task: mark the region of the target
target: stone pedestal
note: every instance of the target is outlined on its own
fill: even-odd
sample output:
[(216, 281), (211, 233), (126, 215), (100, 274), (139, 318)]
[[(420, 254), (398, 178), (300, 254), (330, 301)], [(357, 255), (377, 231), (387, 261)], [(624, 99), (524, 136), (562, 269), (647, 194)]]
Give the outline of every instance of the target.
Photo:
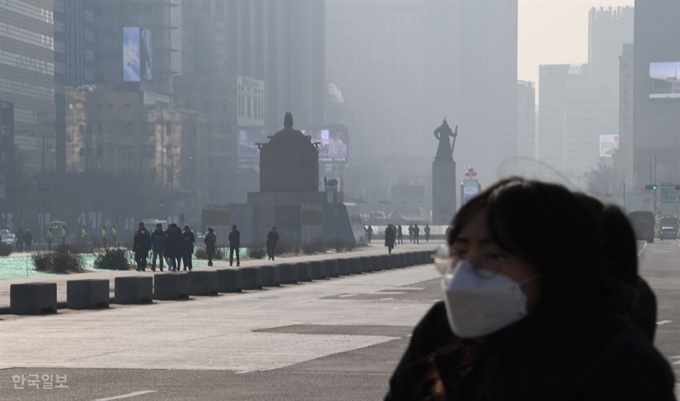
[(433, 192), (432, 197), (432, 207), (433, 225), (449, 225), (457, 209), (457, 203), (456, 190), (457, 186), (456, 177), (456, 164), (453, 159), (435, 160), (432, 166), (432, 188)]

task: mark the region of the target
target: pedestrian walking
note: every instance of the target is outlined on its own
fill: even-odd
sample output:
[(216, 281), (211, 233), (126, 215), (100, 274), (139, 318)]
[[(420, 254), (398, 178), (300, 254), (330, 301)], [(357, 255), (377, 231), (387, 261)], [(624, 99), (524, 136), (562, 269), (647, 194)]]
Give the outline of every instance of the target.
[(172, 271), (178, 271), (181, 269), (182, 253), (182, 246), (183, 241), (182, 234), (180, 230), (175, 223), (169, 225), (169, 229), (167, 231), (167, 245), (165, 251), (166, 256), (169, 260), (169, 269)]
[(88, 233), (85, 227), (82, 227), (81, 234), (81, 239), (83, 243), (87, 243), (87, 241), (89, 237)]
[(107, 232), (104, 226), (101, 229), (101, 235), (103, 249), (107, 247)]
[(24, 233), (24, 244), (26, 252), (31, 252), (32, 250), (32, 246), (33, 238), (31, 233), (29, 229), (26, 229)]
[[(164, 267), (164, 263), (165, 251), (167, 244), (167, 234), (163, 230), (161, 223), (157, 223), (155, 231), (151, 234), (152, 254), (152, 265), (151, 270), (155, 272), (157, 258), (159, 259), (159, 263), (160, 271), (162, 272)], [(171, 267), (169, 265), (169, 270)]]
[(182, 257), (184, 265), (184, 270), (192, 271), (193, 266), (192, 259), (194, 251), (195, 237), (194, 233), (189, 226), (185, 226), (182, 232), (182, 240), (183, 238), (182, 247)]
[(151, 238), (150, 233), (146, 229), (143, 222), (140, 222), (138, 228), (135, 232), (133, 242), (133, 250), (135, 257), (135, 261), (137, 265), (136, 271), (145, 271), (147, 264), (148, 253), (151, 248)]
[(419, 243), (419, 239), (420, 229), (418, 225), (416, 224), (415, 224), (413, 229), (414, 237), (414, 243), (420, 244)]
[(53, 238), (52, 227), (49, 227), (47, 233), (46, 232), (46, 237), (48, 248), (48, 250), (52, 250), (52, 244)]
[(240, 231), (238, 230), (236, 225), (232, 225), (232, 230), (228, 238), (229, 239), (230, 253), (230, 267), (233, 263), (234, 254), (236, 254), (236, 258), (237, 266), (240, 266)]
[(373, 230), (370, 224), (369, 225), (366, 230), (366, 232), (367, 238), (369, 243), (371, 243), (372, 236), (374, 231)]
[(394, 226), (390, 224), (385, 230), (385, 246), (388, 247), (388, 254), (391, 254), (392, 250), (395, 246), (396, 236), (396, 230)]
[(275, 260), (275, 252), (277, 244), (279, 240), (279, 236), (276, 230), (276, 227), (272, 227), (272, 230), (268, 233), (266, 243), (268, 258), (268, 260)]
[(413, 242), (414, 236), (414, 228), (412, 224), (410, 224), (408, 229), (409, 237), (409, 241), (412, 242)]
[[(598, 221), (573, 193), (558, 185), (513, 178), (498, 182), (470, 200), (456, 214), (448, 243), (451, 257), (436, 264), (444, 272), (441, 279), (443, 300), (435, 304), (415, 328), (407, 349), (390, 380), (386, 401), (435, 399), (440, 400), (583, 400), (587, 399), (674, 400), (675, 379), (669, 364), (644, 334), (634, 326), (627, 314), (631, 310), (626, 307), (634, 296), (621, 283), (602, 274), (615, 261), (607, 257), (606, 233), (611, 229), (606, 219)], [(636, 252), (635, 242), (613, 246), (626, 255)], [(545, 220), (561, 228), (555, 235), (545, 236)]]
[(402, 225), (398, 225), (397, 232), (397, 241), (399, 244), (403, 244), (403, 236)]
[(426, 224), (425, 228), (424, 229), (426, 242), (429, 242), (430, 237), (431, 229), (429, 225), (430, 224)]
[(17, 250), (19, 253), (23, 252), (24, 246), (24, 233), (22, 229), (23, 228), (19, 228), (15, 234), (15, 239)]
[(208, 258), (208, 266), (213, 266), (213, 258), (215, 254), (216, 248), (216, 235), (212, 228), (208, 228), (208, 231), (205, 236), (204, 241)]
[(62, 245), (65, 245), (66, 243), (67, 232), (65, 228), (65, 227), (62, 226), (60, 232)]
[(113, 226), (111, 230), (111, 235), (112, 245), (116, 247), (118, 246), (117, 237), (117, 230), (116, 226)]

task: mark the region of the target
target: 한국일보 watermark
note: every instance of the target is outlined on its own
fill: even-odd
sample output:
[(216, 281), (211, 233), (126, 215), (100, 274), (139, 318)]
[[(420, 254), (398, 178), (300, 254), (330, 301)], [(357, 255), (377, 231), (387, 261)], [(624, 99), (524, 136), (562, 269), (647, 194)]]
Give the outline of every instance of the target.
[(23, 390), (27, 389), (32, 390), (43, 390), (66, 389), (68, 388), (68, 379), (67, 375), (51, 374), (46, 373), (42, 374), (15, 374), (11, 376), (11, 378), (14, 390)]

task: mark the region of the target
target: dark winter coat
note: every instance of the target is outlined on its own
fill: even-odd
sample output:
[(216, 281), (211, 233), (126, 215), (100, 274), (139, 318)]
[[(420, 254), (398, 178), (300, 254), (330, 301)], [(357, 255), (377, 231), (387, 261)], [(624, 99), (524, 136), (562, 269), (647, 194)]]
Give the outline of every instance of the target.
[(161, 230), (162, 231), (154, 231), (151, 235), (152, 249), (156, 252), (162, 252), (166, 249), (167, 243), (167, 234)]
[(166, 256), (171, 257), (177, 257), (181, 256), (183, 241), (182, 235), (181, 231), (177, 228), (172, 228), (167, 231), (167, 244), (165, 252)]
[(216, 249), (216, 234), (213, 232), (208, 232), (205, 237), (204, 239), (204, 243), (206, 246), (206, 252), (210, 254), (214, 254)]
[(396, 237), (396, 233), (394, 229), (390, 226), (387, 227), (385, 231), (385, 246), (391, 248), (393, 248), (395, 244)]
[(26, 231), (23, 236), (24, 242), (27, 246), (31, 246), (33, 239), (32, 234), (28, 231)]
[(645, 336), (652, 342), (654, 341), (655, 333), (657, 326), (657, 301), (654, 293), (645, 280), (638, 275), (633, 285), (636, 293), (636, 300), (631, 311), (630, 319), (633, 324), (640, 329)]
[(279, 236), (277, 232), (273, 230), (268, 233), (267, 238), (266, 245), (271, 248), (276, 247), (277, 244), (279, 240)]
[(194, 250), (195, 236), (193, 232), (189, 230), (184, 230), (182, 233), (183, 243), (182, 247), (182, 251), (184, 255), (192, 255)]
[[(675, 382), (673, 372), (664, 358), (642, 334), (627, 321), (622, 319), (611, 319), (599, 326), (591, 341), (592, 348), (586, 351), (574, 348), (574, 363), (552, 359), (550, 355), (538, 358), (543, 368), (530, 371), (530, 385), (521, 387), (507, 377), (498, 379), (488, 376), (491, 358), (483, 353), (489, 346), (478, 340), (461, 340), (451, 332), (446, 315), (446, 310), (443, 302), (437, 302), (415, 328), (408, 347), (390, 381), (390, 389), (384, 401), (429, 400), (491, 401), (493, 390), (498, 390), (494, 401), (515, 400), (531, 401), (546, 400), (564, 401), (571, 400), (645, 400), (669, 401), (675, 400), (674, 392)], [(432, 385), (432, 377), (440, 377), (443, 384), (443, 397), (435, 397)], [(553, 343), (554, 339), (548, 338), (541, 348), (549, 350), (569, 346), (568, 342)], [(491, 389), (491, 382), (497, 383), (497, 388)], [(504, 335), (502, 331), (496, 334), (497, 339)]]
[(138, 229), (135, 233), (133, 243), (133, 251), (136, 253), (148, 253), (151, 248), (151, 237), (149, 231), (145, 229)]
[(239, 248), (240, 246), (240, 231), (238, 230), (233, 230), (230, 234), (228, 238), (229, 240), (229, 244), (231, 248)]

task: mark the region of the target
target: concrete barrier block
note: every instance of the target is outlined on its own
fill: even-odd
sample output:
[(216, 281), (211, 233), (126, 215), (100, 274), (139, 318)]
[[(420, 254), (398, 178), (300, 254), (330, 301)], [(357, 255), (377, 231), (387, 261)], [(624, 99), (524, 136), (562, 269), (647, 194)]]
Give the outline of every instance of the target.
[(363, 273), (363, 269), (362, 262), (363, 264), (362, 258), (358, 257), (354, 258), (349, 259), (350, 269), (350, 274), (361, 274)]
[(393, 255), (389, 255), (389, 268), (391, 269), (395, 269), (399, 268), (400, 259), (399, 254), (391, 254)]
[(217, 271), (192, 271), (188, 273), (190, 282), (189, 295), (212, 296), (218, 295), (218, 282), (219, 280)]
[(382, 259), (382, 255), (371, 256), (371, 272), (375, 272), (383, 270), (382, 263), (381, 265)]
[(320, 261), (313, 261), (311, 262), (310, 262), (312, 273), (312, 277), (311, 275), (312, 280), (322, 280), (326, 278), (324, 264), (324, 262)]
[(409, 267), (414, 265), (414, 253), (412, 252), (408, 252), (403, 254), (404, 260), (404, 265), (405, 267)]
[(154, 299), (163, 300), (176, 300), (187, 299), (189, 298), (190, 284), (190, 276), (186, 273), (160, 273), (154, 275)]
[(339, 260), (337, 259), (330, 259), (332, 260), (328, 260), (324, 261), (325, 273), (326, 278), (335, 278), (339, 277)]
[(387, 270), (391, 269), (391, 263), (390, 265), (391, 259), (391, 255), (384, 255), (380, 256), (380, 265), (382, 270)]
[(279, 267), (279, 272), (280, 284), (297, 284), (298, 280), (298, 270), (297, 265), (288, 263), (286, 264), (281, 264), (277, 267)]
[(262, 272), (259, 268), (253, 267), (241, 268), (241, 288), (244, 290), (251, 290), (262, 289)]
[(56, 283), (27, 283), (23, 284), (10, 284), (10, 313), (20, 315), (35, 315), (49, 313), (57, 313), (57, 287)]
[(262, 279), (262, 287), (276, 287), (280, 286), (281, 282), (280, 277), (280, 269), (279, 265), (266, 265), (260, 267)]
[(241, 292), (241, 271), (233, 269), (216, 269), (217, 275), (217, 291), (220, 293), (226, 293)]
[(110, 303), (110, 284), (108, 279), (91, 279), (87, 280), (71, 280), (67, 281), (67, 307), (71, 309), (85, 309), (108, 308)]
[(345, 258), (341, 258), (343, 259), (338, 259), (338, 272), (339, 276), (346, 276), (351, 274), (350, 271), (350, 263), (351, 259)]
[(118, 277), (114, 279), (115, 287), (114, 302), (118, 304), (139, 304), (152, 303), (153, 297), (153, 277), (147, 276), (132, 276), (130, 277)]
[(312, 281), (312, 267), (310, 262), (301, 262), (296, 264), (297, 268), (297, 274), (298, 282), (307, 282)]
[(372, 272), (372, 258), (370, 257), (361, 257), (361, 269), (362, 273), (368, 273)]

